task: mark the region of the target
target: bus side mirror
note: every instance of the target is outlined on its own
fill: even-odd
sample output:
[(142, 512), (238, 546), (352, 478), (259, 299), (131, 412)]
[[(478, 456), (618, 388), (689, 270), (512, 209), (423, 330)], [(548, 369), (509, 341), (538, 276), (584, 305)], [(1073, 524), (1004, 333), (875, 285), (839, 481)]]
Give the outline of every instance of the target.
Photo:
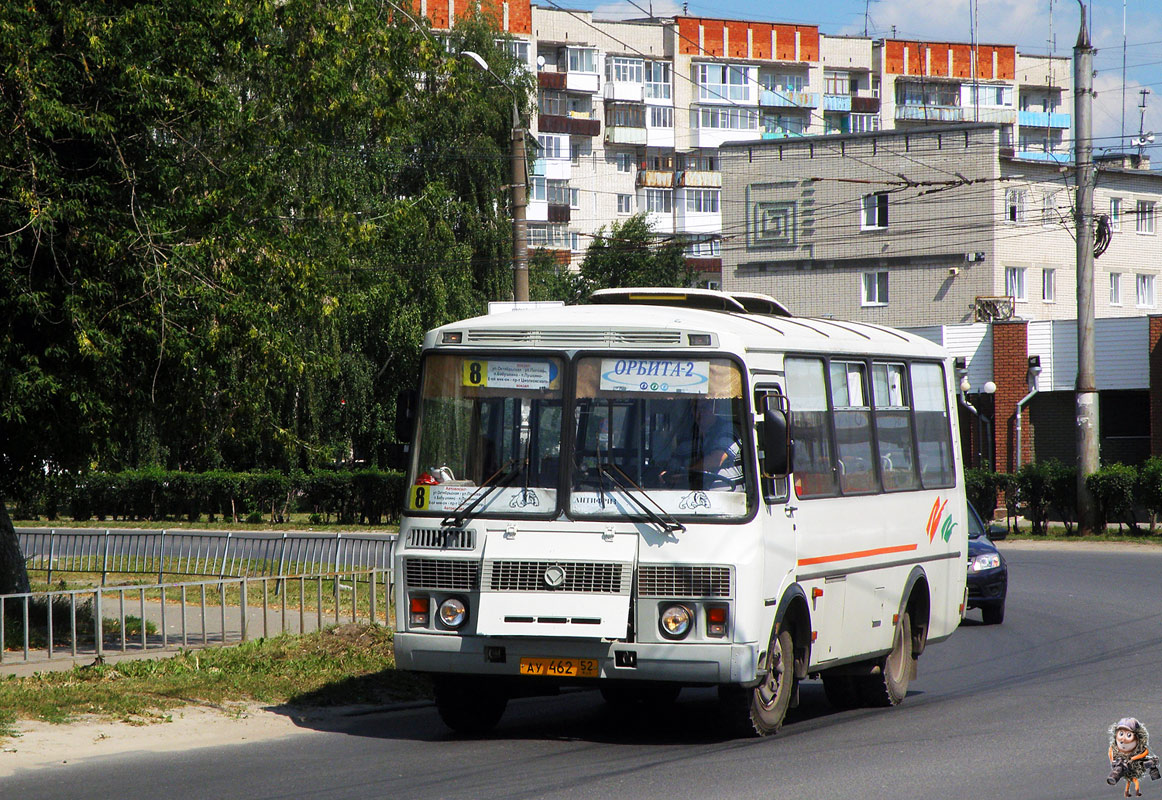
[(409, 445), (414, 433), (417, 401), (417, 392), (411, 388), (400, 392), (397, 396), (395, 428), (395, 437), (397, 441)]
[(764, 475), (777, 478), (786, 477), (793, 469), (792, 461), (793, 443), (790, 433), (790, 424), (787, 410), (777, 402), (778, 395), (767, 395), (764, 399), (762, 441), (764, 456), (762, 467)]

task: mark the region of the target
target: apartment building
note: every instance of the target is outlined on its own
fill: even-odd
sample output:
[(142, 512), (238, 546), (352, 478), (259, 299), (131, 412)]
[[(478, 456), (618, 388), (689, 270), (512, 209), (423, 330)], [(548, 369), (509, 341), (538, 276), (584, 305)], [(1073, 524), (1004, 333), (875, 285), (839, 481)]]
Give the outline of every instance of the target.
[[(853, 134), (976, 121), (998, 123), (1003, 146), (1046, 160), (1068, 157), (1070, 116), (1059, 109), (1063, 97), (1070, 97), (1071, 75), (1067, 58), (1027, 56), (1010, 45), (923, 42), (826, 35), (818, 26), (686, 16), (640, 21), (606, 21), (589, 12), (531, 5), (520, 0), (487, 0), (482, 5), (511, 37), (510, 48), (538, 77), (537, 113), (529, 128), (539, 147), (529, 184), (529, 246), (558, 250), (577, 260), (600, 227), (643, 211), (660, 236), (682, 238), (706, 285), (719, 285), (724, 237), (721, 148), (729, 144), (832, 134)], [(436, 27), (448, 27), (468, 9), (464, 0), (419, 0), (412, 5)]]

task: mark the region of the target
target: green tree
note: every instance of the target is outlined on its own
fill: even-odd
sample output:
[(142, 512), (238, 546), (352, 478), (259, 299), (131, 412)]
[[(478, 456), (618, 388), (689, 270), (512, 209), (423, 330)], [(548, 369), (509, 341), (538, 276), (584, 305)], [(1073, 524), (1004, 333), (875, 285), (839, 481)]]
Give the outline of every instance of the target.
[(585, 296), (598, 289), (639, 286), (684, 287), (691, 285), (696, 273), (687, 266), (681, 242), (677, 240), (659, 241), (644, 214), (636, 214), (619, 223), (614, 221), (608, 228), (601, 226), (587, 250), (580, 268)]

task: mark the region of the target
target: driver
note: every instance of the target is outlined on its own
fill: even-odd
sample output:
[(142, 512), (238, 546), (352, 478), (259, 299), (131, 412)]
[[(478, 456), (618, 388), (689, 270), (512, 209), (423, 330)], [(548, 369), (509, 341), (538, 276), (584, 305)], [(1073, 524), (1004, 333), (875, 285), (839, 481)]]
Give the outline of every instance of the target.
[(687, 475), (700, 473), (708, 477), (704, 482), (704, 489), (725, 488), (732, 489), (742, 484), (743, 474), (741, 445), (728, 416), (716, 414), (716, 400), (701, 397), (693, 400), (692, 421), (680, 426), (670, 459), (672, 467), (662, 473), (663, 480), (670, 483), (681, 482)]

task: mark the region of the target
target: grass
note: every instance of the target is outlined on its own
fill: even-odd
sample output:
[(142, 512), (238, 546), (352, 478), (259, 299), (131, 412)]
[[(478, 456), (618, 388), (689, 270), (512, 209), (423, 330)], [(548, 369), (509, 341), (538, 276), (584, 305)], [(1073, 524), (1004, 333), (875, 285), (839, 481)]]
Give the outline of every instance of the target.
[(256, 640), (231, 647), (185, 651), (171, 658), (76, 667), (69, 671), (39, 673), (32, 676), (0, 678), (0, 736), (13, 736), (16, 719), (36, 719), (61, 724), (87, 714), (136, 723), (163, 721), (170, 710), (192, 704), (222, 707), (241, 702), (303, 706), (324, 706), (417, 699), (430, 696), (430, 686), (422, 679), (407, 673), (395, 672), (391, 630), (374, 625), (345, 625), (302, 636), (282, 636)]

